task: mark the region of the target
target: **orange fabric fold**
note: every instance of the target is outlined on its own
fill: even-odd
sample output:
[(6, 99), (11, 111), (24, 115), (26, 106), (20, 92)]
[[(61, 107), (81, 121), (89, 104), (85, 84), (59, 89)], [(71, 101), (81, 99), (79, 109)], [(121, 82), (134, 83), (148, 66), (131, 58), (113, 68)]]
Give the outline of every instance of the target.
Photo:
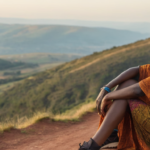
[[(138, 98), (140, 99), (134, 100), (130, 100), (132, 104), (131, 106), (129, 105), (129, 109), (127, 110), (125, 115), (123, 119), (118, 126), (118, 132), (119, 140), (118, 149), (121, 150), (121, 149), (125, 150), (129, 149), (140, 150), (150, 150), (150, 118), (149, 120), (150, 116), (150, 64), (146, 64), (139, 67), (139, 85), (142, 90), (145, 94), (146, 95)], [(100, 117), (100, 121), (99, 126), (100, 127), (104, 119), (101, 115)], [(130, 108), (132, 107), (130, 106), (134, 107), (134, 109)]]

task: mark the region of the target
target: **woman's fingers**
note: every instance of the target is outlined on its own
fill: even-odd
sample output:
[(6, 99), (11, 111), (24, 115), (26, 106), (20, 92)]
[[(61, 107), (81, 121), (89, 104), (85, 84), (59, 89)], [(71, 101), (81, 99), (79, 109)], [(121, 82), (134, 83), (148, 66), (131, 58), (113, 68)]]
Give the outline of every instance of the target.
[(105, 109), (108, 105), (112, 104), (112, 101), (108, 100), (110, 101), (106, 100), (103, 100), (101, 106), (101, 112), (104, 117), (106, 114)]
[(98, 107), (98, 111), (99, 115), (101, 112), (100, 108), (101, 106), (101, 102), (99, 102)]
[(99, 114), (101, 114), (101, 103), (104, 97), (108, 92), (103, 89), (102, 89), (97, 97), (96, 102), (96, 107)]
[(100, 106), (100, 101), (97, 100), (96, 103), (96, 107), (99, 114)]
[(104, 117), (105, 115), (105, 111), (106, 103), (104, 101), (101, 106), (101, 112)]
[(97, 101), (96, 100), (96, 106), (98, 112), (98, 110), (99, 102)]
[(100, 113), (100, 109), (101, 101), (99, 98), (97, 101), (96, 99), (96, 105), (98, 113)]

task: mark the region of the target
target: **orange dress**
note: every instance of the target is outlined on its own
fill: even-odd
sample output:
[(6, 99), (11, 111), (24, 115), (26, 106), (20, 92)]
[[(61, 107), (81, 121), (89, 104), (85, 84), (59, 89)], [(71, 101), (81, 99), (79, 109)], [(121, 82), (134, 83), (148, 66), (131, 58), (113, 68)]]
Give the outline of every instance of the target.
[[(139, 71), (139, 83), (140, 87), (145, 94), (145, 96), (140, 97), (137, 99), (130, 99), (129, 102), (129, 108), (130, 108), (126, 113), (123, 119), (119, 125), (118, 124), (118, 129), (119, 143), (117, 149), (122, 150), (120, 149), (127, 150), (150, 150), (150, 64), (148, 64), (140, 66)], [(104, 118), (101, 116), (100, 115), (100, 119), (99, 128)]]

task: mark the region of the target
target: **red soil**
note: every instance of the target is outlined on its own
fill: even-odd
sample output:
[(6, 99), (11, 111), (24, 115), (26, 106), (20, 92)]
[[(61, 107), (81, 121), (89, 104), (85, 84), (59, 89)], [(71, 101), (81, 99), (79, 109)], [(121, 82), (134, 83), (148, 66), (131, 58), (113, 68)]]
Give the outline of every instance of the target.
[(83, 143), (83, 141), (87, 141), (93, 136), (97, 129), (99, 121), (99, 116), (95, 113), (89, 113), (83, 117), (82, 121), (74, 123), (74, 122), (65, 123), (63, 122), (53, 122), (48, 119), (44, 119), (44, 120), (25, 129), (19, 130), (15, 130), (15, 129), (5, 132), (2, 134), (0, 134), (0, 150), (78, 150), (78, 145), (79, 143)]

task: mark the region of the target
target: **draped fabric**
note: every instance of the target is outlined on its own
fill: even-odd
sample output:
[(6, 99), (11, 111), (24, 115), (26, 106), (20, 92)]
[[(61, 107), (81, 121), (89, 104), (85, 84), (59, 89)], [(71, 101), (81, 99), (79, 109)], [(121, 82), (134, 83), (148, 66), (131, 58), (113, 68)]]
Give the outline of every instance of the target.
[[(150, 150), (150, 64), (146, 64), (139, 67), (139, 85), (142, 90), (145, 94), (145, 96), (138, 97), (138, 99), (130, 99), (129, 102), (129, 109), (127, 109), (126, 113), (123, 119), (118, 126), (118, 131), (119, 141), (118, 148), (116, 149), (122, 150), (120, 149), (127, 150)], [(101, 115), (100, 117), (100, 121), (99, 126), (99, 128), (104, 119)]]

